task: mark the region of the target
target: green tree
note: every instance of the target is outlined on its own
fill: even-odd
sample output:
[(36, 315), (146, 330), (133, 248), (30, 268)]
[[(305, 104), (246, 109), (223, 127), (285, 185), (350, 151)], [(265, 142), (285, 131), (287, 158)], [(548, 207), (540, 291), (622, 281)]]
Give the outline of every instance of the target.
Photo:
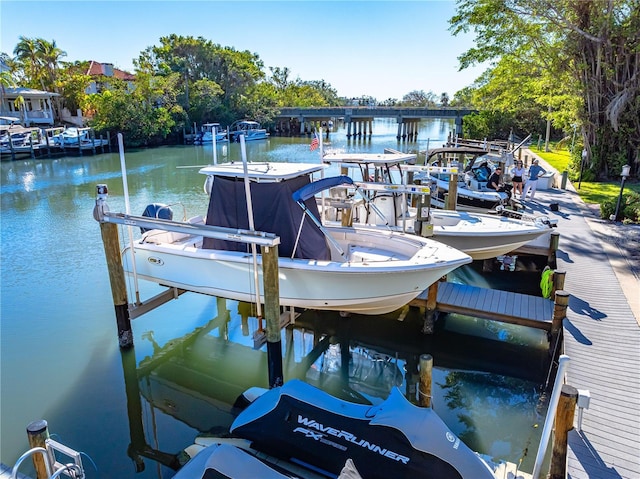
[(183, 109), (175, 103), (175, 76), (169, 76), (161, 81), (150, 75), (141, 74), (136, 77), (135, 86), (131, 91), (125, 82), (115, 79), (110, 84), (110, 89), (100, 93), (91, 95), (88, 102), (94, 114), (89, 124), (99, 131), (111, 131), (122, 132), (127, 144), (133, 146), (147, 146), (161, 143), (186, 116)]
[(400, 103), (401, 106), (412, 107), (435, 107), (437, 104), (436, 100), (437, 96), (432, 92), (430, 90), (427, 94), (422, 90), (415, 90), (405, 95)]
[[(623, 162), (635, 163), (640, 145), (640, 77), (638, 73), (640, 66), (640, 3), (636, 0), (617, 0), (604, 3), (597, 0), (574, 1), (570, 0), (459, 0), (456, 14), (451, 20), (451, 28), (454, 34), (473, 29), (476, 35), (476, 46), (459, 57), (462, 68), (487, 61), (498, 61), (498, 65), (504, 60), (511, 66), (519, 63), (539, 85), (527, 84), (528, 91), (540, 108), (542, 115), (561, 128), (568, 128), (575, 119), (580, 123), (584, 143), (592, 159), (591, 166), (598, 177), (618, 173)], [(580, 103), (574, 111), (577, 97)]]
[(66, 53), (57, 47), (55, 40), (50, 42), (41, 38), (29, 38), (21, 36), (14, 50), (15, 59), (20, 65), (24, 73), (24, 80), (27, 86), (44, 90), (53, 89), (56, 85), (57, 75), (60, 61), (62, 57), (66, 56)]

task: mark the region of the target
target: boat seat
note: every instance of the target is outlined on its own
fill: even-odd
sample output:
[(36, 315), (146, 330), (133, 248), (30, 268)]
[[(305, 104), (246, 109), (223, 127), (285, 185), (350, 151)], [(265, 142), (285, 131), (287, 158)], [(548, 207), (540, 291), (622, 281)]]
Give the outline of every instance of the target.
[(348, 260), (351, 262), (359, 262), (363, 263), (370, 262), (377, 262), (399, 260), (405, 259), (399, 255), (391, 253), (387, 250), (372, 247), (368, 247), (357, 245), (349, 245), (348, 254)]
[[(168, 231), (157, 229), (153, 229), (143, 234), (142, 239), (143, 242), (157, 244), (164, 244), (185, 245), (193, 243), (193, 239), (199, 236), (190, 234), (177, 232)], [(188, 219), (187, 222), (191, 224), (205, 224), (204, 216), (198, 215)], [(198, 242), (202, 242), (200, 238)]]

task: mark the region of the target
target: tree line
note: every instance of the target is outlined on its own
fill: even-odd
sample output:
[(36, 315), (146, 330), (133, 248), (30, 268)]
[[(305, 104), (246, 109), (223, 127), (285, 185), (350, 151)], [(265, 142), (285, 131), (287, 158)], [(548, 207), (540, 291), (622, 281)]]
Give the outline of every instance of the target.
[[(475, 82), (452, 96), (414, 89), (399, 100), (391, 98), (381, 101), (364, 95), (354, 101), (361, 105), (462, 107), (480, 111), (464, 119), (464, 135), (472, 138), (507, 139), (512, 132), (521, 137), (532, 134), (571, 143), (574, 158), (572, 179), (583, 169), (585, 181), (617, 176), (624, 164), (632, 165), (632, 175), (637, 174), (640, 144), (640, 0), (458, 0), (456, 14), (449, 20), (452, 34), (475, 31), (475, 46), (458, 57), (461, 69), (489, 61), (489, 66)], [(113, 78), (103, 79), (104, 88), (93, 94), (85, 93), (93, 79), (87, 75), (89, 62), (64, 62), (65, 52), (52, 41), (21, 37), (11, 56), (1, 53), (8, 70), (1, 73), (3, 86), (26, 86), (60, 93), (56, 108), (82, 109), (95, 130), (122, 131), (130, 144), (149, 145), (160, 143), (196, 123), (217, 122), (226, 125), (239, 118), (251, 118), (269, 126), (281, 107), (346, 106), (355, 100), (344, 98), (326, 81), (293, 79), (288, 67), (266, 67), (257, 54), (220, 45), (201, 37), (170, 35), (142, 51), (134, 61), (135, 81), (125, 82)]]

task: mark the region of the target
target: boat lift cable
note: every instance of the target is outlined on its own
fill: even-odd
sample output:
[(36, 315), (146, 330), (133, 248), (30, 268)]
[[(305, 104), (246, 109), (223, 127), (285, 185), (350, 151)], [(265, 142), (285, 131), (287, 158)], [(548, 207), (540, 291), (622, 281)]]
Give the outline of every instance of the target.
[[(117, 134), (122, 175), (123, 187), (124, 192), (125, 208), (126, 214), (131, 214), (130, 207), (127, 178), (126, 169), (126, 164), (124, 152), (123, 137), (122, 133)], [(132, 262), (132, 269), (135, 295), (136, 297), (135, 304), (138, 305), (141, 303), (140, 298), (140, 294), (138, 284), (137, 271), (135, 259), (135, 252), (133, 246), (133, 229), (131, 225), (128, 225), (127, 228), (129, 239)]]
[[(239, 135), (239, 136), (244, 176), (245, 194), (246, 198), (249, 228), (250, 231), (255, 231), (253, 212), (247, 161), (246, 148), (244, 135)], [(260, 295), (259, 282), (257, 258), (257, 247), (255, 243), (251, 243), (254, 273), (254, 282), (257, 299), (256, 300), (256, 310), (260, 325), (260, 329), (262, 329), (262, 320), (261, 299)]]

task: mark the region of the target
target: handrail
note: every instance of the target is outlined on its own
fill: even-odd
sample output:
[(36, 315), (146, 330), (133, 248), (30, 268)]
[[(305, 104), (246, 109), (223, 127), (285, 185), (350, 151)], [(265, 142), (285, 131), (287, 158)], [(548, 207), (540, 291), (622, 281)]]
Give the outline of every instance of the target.
[(52, 469), (49, 458), (47, 449), (40, 447), (35, 447), (25, 452), (20, 456), (13, 467), (12, 472), (11, 479), (17, 479), (19, 467), (24, 460), (29, 457), (36, 453), (41, 453), (43, 456), (47, 475), (51, 476), (52, 472), (51, 469)]
[(49, 479), (55, 479), (61, 475), (66, 474), (71, 477), (75, 479), (84, 479), (85, 475), (83, 469), (76, 464), (70, 463), (64, 465), (60, 468), (52, 475), (51, 475)]

